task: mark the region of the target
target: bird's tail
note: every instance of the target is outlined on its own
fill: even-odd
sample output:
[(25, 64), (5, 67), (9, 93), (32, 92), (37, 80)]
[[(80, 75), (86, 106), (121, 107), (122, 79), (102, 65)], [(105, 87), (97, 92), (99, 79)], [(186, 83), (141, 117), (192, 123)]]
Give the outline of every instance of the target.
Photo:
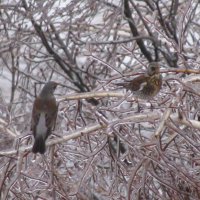
[(44, 154), (46, 149), (45, 142), (45, 140), (42, 135), (41, 136), (37, 137), (39, 136), (35, 137), (35, 141), (32, 149), (32, 152), (36, 154), (37, 153), (39, 152), (40, 154)]

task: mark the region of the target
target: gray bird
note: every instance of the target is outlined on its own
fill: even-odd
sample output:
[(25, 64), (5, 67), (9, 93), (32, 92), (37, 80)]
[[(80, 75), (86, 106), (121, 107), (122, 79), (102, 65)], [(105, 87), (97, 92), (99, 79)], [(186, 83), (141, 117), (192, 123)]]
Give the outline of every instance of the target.
[(32, 150), (33, 154), (39, 152), (40, 154), (44, 154), (46, 149), (45, 144), (45, 142), (49, 135), (50, 135), (52, 131), (55, 127), (56, 120), (58, 108), (55, 97), (54, 96), (54, 92), (57, 86), (57, 82), (50, 81), (45, 84), (42, 90), (39, 95), (35, 100), (33, 105), (32, 114), (31, 126), (31, 130), (34, 136), (35, 141)]

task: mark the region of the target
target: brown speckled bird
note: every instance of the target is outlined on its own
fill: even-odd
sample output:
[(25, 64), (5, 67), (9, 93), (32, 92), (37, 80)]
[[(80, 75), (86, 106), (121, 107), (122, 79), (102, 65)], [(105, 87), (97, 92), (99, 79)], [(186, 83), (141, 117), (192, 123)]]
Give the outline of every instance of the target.
[(155, 62), (151, 62), (149, 65), (146, 73), (137, 77), (132, 80), (121, 83), (118, 83), (115, 85), (122, 86), (127, 89), (132, 91), (134, 95), (135, 96), (141, 99), (150, 99), (157, 95), (161, 88), (162, 84), (162, 77), (160, 73), (160, 68), (159, 63)]
[(35, 100), (33, 106), (32, 114), (31, 129), (34, 136), (35, 141), (32, 150), (33, 154), (38, 152), (42, 154), (44, 154), (46, 149), (45, 144), (45, 142), (47, 138), (55, 127), (56, 120), (58, 107), (55, 99), (54, 94), (53, 94), (57, 86), (56, 82), (51, 81), (47, 83), (46, 83), (39, 95)]

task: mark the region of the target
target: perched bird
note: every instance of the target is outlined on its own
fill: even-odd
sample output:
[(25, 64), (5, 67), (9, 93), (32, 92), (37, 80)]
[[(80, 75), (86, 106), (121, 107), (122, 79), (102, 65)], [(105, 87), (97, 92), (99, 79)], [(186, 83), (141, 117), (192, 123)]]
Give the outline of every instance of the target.
[(44, 154), (46, 149), (45, 146), (45, 142), (47, 138), (51, 133), (52, 129), (56, 128), (55, 127), (56, 120), (58, 108), (54, 94), (53, 94), (57, 86), (57, 82), (50, 81), (45, 84), (42, 90), (39, 95), (35, 100), (33, 106), (32, 112), (31, 129), (34, 136), (35, 141), (32, 150), (33, 154), (38, 152), (42, 154)]
[(137, 77), (132, 80), (121, 83), (118, 83), (115, 85), (122, 86), (127, 89), (132, 91), (135, 96), (141, 99), (150, 99), (157, 95), (161, 88), (162, 84), (162, 77), (160, 73), (160, 68), (159, 63), (155, 62), (151, 62), (149, 65), (146, 73)]

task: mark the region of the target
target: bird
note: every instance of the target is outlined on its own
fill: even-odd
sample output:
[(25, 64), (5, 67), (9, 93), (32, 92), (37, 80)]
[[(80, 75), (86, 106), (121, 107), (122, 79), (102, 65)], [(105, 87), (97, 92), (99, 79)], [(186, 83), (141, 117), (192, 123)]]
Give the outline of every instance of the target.
[(45, 84), (40, 93), (35, 99), (33, 104), (32, 115), (31, 126), (31, 130), (35, 140), (33, 145), (32, 152), (36, 154), (37, 153), (44, 154), (46, 150), (45, 142), (48, 137), (52, 132), (53, 129), (55, 129), (56, 117), (57, 119), (58, 106), (56, 102), (56, 99), (54, 95), (54, 92), (58, 84), (59, 83), (57, 83), (53, 81), (50, 81)]
[(133, 95), (138, 98), (147, 100), (151, 99), (158, 94), (162, 86), (162, 77), (160, 73), (160, 66), (158, 62), (150, 62), (148, 66), (147, 71), (146, 73), (141, 75), (137, 77), (132, 80), (127, 81), (120, 83), (116, 83), (117, 86), (121, 86), (127, 89), (128, 90), (132, 91)]

